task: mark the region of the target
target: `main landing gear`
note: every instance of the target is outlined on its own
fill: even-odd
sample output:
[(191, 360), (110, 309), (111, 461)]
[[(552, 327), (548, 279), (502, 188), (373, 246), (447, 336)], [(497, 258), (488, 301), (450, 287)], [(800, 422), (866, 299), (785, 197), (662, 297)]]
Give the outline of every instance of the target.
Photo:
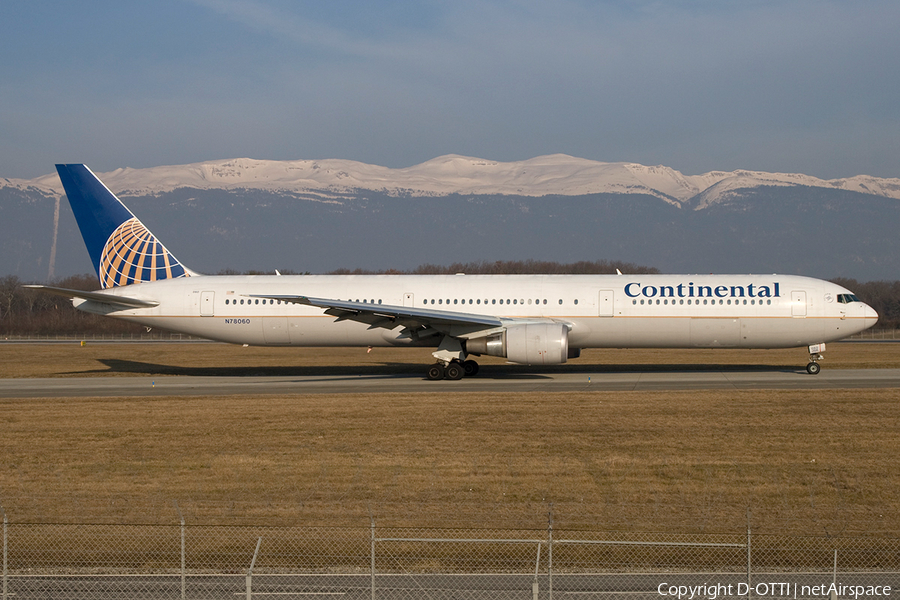
[(473, 360), (466, 360), (461, 362), (457, 360), (453, 360), (446, 364), (438, 362), (428, 367), (426, 374), (427, 380), (438, 380), (442, 379), (455, 380), (459, 380), (466, 376), (472, 376), (476, 375), (479, 369), (478, 363)]
[(818, 363), (818, 361), (825, 359), (821, 353), (825, 351), (825, 343), (819, 344), (808, 346), (810, 357), (810, 361), (806, 367), (806, 371), (811, 375), (816, 375), (821, 371), (821, 367)]

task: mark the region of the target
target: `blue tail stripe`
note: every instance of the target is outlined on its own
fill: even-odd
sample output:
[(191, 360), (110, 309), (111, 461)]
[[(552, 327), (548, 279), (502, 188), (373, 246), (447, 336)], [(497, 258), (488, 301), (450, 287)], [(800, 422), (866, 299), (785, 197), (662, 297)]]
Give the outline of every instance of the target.
[(106, 242), (117, 227), (134, 216), (90, 171), (84, 164), (58, 165), (57, 170), (92, 261), (99, 277), (101, 254)]

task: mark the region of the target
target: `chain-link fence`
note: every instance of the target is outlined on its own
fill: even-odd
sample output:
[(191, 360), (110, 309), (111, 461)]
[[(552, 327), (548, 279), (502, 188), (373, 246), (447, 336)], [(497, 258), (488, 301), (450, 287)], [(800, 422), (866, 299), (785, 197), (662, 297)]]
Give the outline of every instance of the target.
[(37, 523), (11, 523), (4, 513), (2, 600), (33, 598), (115, 598), (172, 599), (330, 597), (395, 599), (406, 598), (536, 599), (601, 597), (711, 599), (731, 596), (753, 598), (876, 598), (900, 588), (900, 542), (897, 538), (755, 535), (750, 531), (728, 534), (671, 534), (555, 528), (550, 514), (545, 529), (379, 527), (374, 520), (360, 526), (216, 526), (179, 523), (168, 525)]

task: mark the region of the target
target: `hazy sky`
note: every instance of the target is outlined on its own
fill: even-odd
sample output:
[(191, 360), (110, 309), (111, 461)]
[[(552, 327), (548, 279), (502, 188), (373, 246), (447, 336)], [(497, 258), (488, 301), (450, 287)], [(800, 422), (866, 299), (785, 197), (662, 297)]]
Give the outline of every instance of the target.
[(52, 172), (55, 162), (86, 162), (96, 171), (241, 157), (268, 159), (346, 158), (393, 167), (410, 166), (449, 152), (508, 162), (556, 152), (597, 160), (665, 164), (689, 174), (736, 169), (801, 172), (829, 179), (860, 174), (900, 178), (900, 2), (893, 0), (837, 1), (709, 0), (592, 2), (573, 0), (398, 1), (390, 0), (155, 0), (151, 2), (6, 0), (0, 10), (0, 177), (28, 178)]

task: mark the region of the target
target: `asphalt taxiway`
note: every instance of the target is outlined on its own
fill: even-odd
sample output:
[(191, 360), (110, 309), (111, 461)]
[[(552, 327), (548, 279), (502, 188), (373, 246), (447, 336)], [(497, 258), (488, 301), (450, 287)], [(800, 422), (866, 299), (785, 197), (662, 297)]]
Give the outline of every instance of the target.
[(803, 390), (883, 388), (900, 388), (900, 369), (824, 369), (816, 376), (799, 369), (774, 371), (742, 370), (627, 372), (554, 372), (482, 373), (477, 376), (457, 381), (428, 381), (418, 374), (402, 375), (390, 374), (274, 376), (143, 376), (50, 378), (32, 379), (0, 379), (0, 398), (75, 397), (125, 397), (302, 394), (469, 392), (491, 393), (504, 392), (642, 391), (787, 389)]

